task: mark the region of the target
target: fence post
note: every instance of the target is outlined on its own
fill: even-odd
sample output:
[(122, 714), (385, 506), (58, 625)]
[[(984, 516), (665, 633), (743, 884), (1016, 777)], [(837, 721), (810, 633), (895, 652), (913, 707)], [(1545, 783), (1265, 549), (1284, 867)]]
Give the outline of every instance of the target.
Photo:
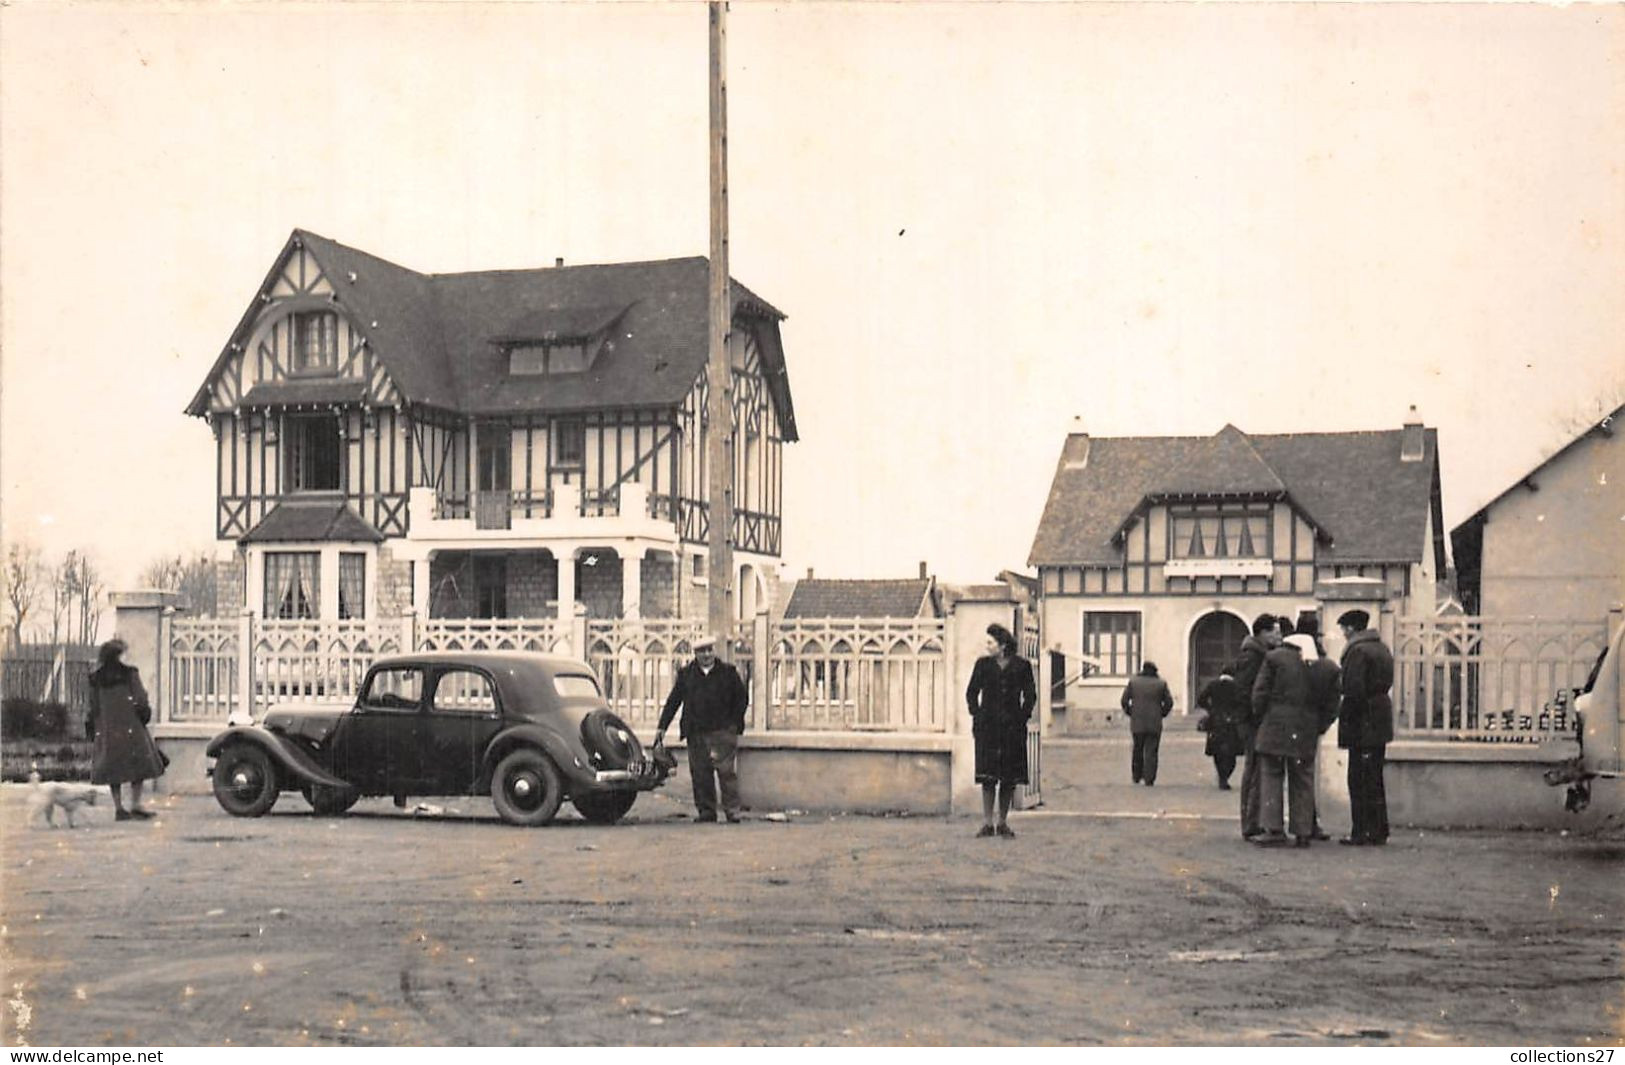
[(166, 605), (160, 610), (156, 651), (156, 666), (152, 681), (156, 690), (153, 697), (155, 715), (157, 723), (168, 723), (172, 718), (172, 685), (169, 681), (171, 672), (173, 619), (176, 612), (174, 605)]
[(243, 607), (238, 620), (237, 645), (237, 666), (238, 680), (237, 703), (230, 717), (239, 717), (238, 712), (247, 716), (252, 716), (254, 705), (253, 661), (255, 613), (251, 607)]
[(417, 615), (415, 608), (407, 608), (402, 611), (400, 621), (401, 626), (400, 637), (400, 654), (410, 654), (416, 652), (417, 633), (416, 629)]
[(752, 657), (752, 683), (751, 702), (755, 727), (764, 731), (769, 728), (771, 717), (769, 705), (771, 657), (769, 644), (770, 636), (770, 618), (767, 610), (759, 608), (753, 620)]
[(586, 608), (584, 604), (578, 601), (574, 605), (573, 615), (570, 620), (569, 627), (570, 652), (572, 656), (585, 659), (587, 651), (587, 625)]

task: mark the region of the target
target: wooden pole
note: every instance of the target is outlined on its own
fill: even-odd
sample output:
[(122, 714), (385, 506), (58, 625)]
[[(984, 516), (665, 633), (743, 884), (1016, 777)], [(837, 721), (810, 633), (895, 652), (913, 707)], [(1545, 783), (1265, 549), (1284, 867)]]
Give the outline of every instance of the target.
[(718, 655), (731, 662), (732, 653), (727, 636), (733, 617), (733, 453), (734, 449), (733, 390), (730, 343), (732, 313), (728, 253), (725, 56), (725, 2), (709, 2), (709, 81), (710, 237), (709, 277), (708, 426), (707, 456), (709, 465), (708, 612), (708, 627), (719, 638)]

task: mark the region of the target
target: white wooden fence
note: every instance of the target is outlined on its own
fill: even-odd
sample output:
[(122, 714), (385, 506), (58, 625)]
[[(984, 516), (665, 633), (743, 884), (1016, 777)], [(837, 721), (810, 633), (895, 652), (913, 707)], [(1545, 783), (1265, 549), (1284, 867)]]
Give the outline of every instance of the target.
[(1574, 732), (1576, 726), (1568, 696), (1582, 686), (1606, 644), (1611, 626), (1607, 618), (1573, 619), (1501, 618), (1481, 616), (1457, 616), (1437, 618), (1397, 618), (1394, 625), (1396, 731), (1408, 737), (1535, 742)]
[[(653, 727), (679, 668), (691, 658), (702, 624), (686, 619), (557, 620), (553, 619), (401, 619), (377, 621), (263, 621), (247, 614), (238, 619), (172, 618), (166, 639), (168, 685), (161, 720), (217, 723), (243, 708), (256, 715), (284, 700), (349, 701), (369, 666), (379, 656), (410, 650), (515, 650), (573, 654), (578, 647), (599, 677), (611, 707), (634, 727)], [(952, 695), (943, 618), (798, 620), (771, 625), (763, 616), (735, 631), (735, 661), (753, 694), (751, 727), (764, 729), (920, 732), (946, 732)], [(245, 662), (242, 647), (253, 648)]]

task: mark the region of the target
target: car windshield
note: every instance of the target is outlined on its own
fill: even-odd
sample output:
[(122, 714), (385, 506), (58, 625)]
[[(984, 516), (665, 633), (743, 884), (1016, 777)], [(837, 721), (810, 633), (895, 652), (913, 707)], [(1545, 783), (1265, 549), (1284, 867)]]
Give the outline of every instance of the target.
[(553, 678), (554, 688), (560, 697), (598, 697), (600, 692), (596, 679), (589, 675), (577, 674), (555, 674)]

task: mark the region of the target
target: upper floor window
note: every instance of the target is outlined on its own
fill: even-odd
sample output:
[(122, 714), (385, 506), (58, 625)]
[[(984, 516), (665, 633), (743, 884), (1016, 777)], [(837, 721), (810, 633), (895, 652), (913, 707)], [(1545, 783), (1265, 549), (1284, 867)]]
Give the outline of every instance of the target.
[(582, 420), (575, 418), (558, 420), (555, 424), (555, 466), (582, 466), (585, 456), (585, 425)]
[(331, 491), (341, 488), (341, 461), (342, 451), (338, 417), (334, 415), (299, 415), (287, 417), (283, 436), (286, 453), (287, 491)]
[(519, 343), (509, 348), (509, 373), (515, 375), (564, 374), (585, 371), (591, 366), (592, 358), (587, 344), (580, 342), (565, 343)]
[(330, 311), (305, 311), (294, 313), (291, 318), (293, 334), (292, 357), (292, 371), (296, 374), (333, 374), (338, 369), (337, 314)]
[(1168, 557), (1176, 559), (1201, 558), (1270, 558), (1270, 507), (1266, 506), (1198, 509), (1190, 508), (1170, 508)]

